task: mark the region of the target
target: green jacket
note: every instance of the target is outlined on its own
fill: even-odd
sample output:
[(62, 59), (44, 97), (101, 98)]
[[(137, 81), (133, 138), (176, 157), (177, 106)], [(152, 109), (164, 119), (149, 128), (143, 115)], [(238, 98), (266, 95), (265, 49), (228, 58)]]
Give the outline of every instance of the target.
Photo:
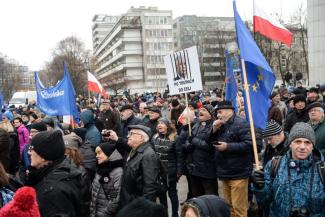
[(315, 132), (316, 138), (316, 143), (315, 145), (318, 150), (325, 156), (325, 119), (322, 119), (324, 120), (320, 123), (312, 126)]

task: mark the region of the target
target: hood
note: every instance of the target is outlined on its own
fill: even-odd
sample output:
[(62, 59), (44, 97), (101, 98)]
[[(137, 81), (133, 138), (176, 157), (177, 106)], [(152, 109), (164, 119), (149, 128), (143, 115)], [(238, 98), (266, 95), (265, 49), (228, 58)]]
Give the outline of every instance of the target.
[(94, 113), (93, 115), (92, 111), (88, 110), (83, 111), (80, 115), (80, 118), (82, 122), (86, 125), (92, 124), (96, 123), (94, 121)]
[(114, 150), (114, 151), (110, 156), (108, 160), (108, 161), (112, 161), (121, 160), (122, 159), (122, 155), (119, 153), (117, 149)]
[(202, 217), (210, 217), (214, 216), (223, 217), (230, 217), (230, 208), (228, 204), (222, 199), (214, 195), (204, 195), (197, 198), (190, 199), (188, 202), (193, 204), (198, 207), (202, 215)]

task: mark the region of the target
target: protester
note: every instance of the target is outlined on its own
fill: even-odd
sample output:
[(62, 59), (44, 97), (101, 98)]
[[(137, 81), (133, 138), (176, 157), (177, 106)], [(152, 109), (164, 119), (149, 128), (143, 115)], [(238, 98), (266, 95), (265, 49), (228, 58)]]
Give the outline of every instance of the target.
[(5, 171), (9, 172), (10, 168), (10, 154), (9, 156), (10, 148), (10, 144), (9, 135), (5, 130), (0, 128), (0, 162), (3, 166), (5, 170)]
[(152, 135), (154, 135), (157, 131), (158, 120), (161, 116), (161, 109), (156, 106), (150, 106), (152, 107), (148, 107), (148, 111), (149, 121), (148, 121), (144, 123), (143, 124), (151, 129)]
[(178, 123), (178, 119), (179, 117), (182, 113), (185, 108), (185, 106), (180, 104), (178, 100), (179, 99), (173, 99), (171, 102), (171, 108), (172, 106), (170, 113), (171, 113), (170, 117), (171, 115), (171, 120), (174, 125), (175, 125), (176, 129), (178, 129), (182, 126)]
[(324, 113), (323, 104), (319, 102), (315, 102), (311, 104), (310, 104), (307, 109), (309, 115), (310, 123), (315, 132), (316, 139), (315, 148), (317, 148), (325, 157), (325, 124)]
[(29, 132), (28, 130), (23, 123), (22, 119), (20, 117), (16, 117), (14, 120), (14, 125), (17, 130), (18, 134), (19, 145), (20, 149), (20, 154), (22, 154), (23, 150), (25, 145), (29, 144)]
[(29, 153), (31, 157), (31, 169), (28, 174), (25, 184), (35, 188), (39, 205), (40, 211), (42, 217), (64, 216), (77, 217), (81, 216), (80, 213), (81, 209), (82, 187), (84, 183), (82, 181), (82, 174), (75, 164), (65, 157), (65, 148), (61, 131), (43, 131), (45, 132), (40, 132), (32, 138)]
[(290, 132), (291, 129), (294, 124), (298, 122), (308, 122), (309, 120), (308, 114), (306, 110), (306, 99), (304, 95), (296, 95), (293, 99), (293, 103), (294, 107), (293, 111), (289, 114), (287, 115), (286, 120), (284, 124), (284, 131), (286, 132)]
[(320, 174), (318, 163), (322, 161), (322, 157), (318, 151), (314, 146), (316, 141), (314, 132), (311, 126), (307, 123), (299, 122), (294, 125), (291, 130), (289, 135), (288, 142), (290, 145), (290, 150), (281, 158), (277, 159), (276, 164), (274, 159), (267, 164), (264, 170), (258, 170), (254, 172), (253, 177), (254, 189), (256, 197), (259, 203), (269, 205), (270, 209), (269, 217), (300, 216), (325, 216), (325, 194), (321, 176), (324, 176), (324, 169)]
[(126, 165), (125, 165), (121, 191), (120, 206), (121, 208), (131, 202), (135, 199), (139, 197), (144, 197), (152, 201), (155, 201), (158, 195), (158, 186), (157, 181), (159, 173), (159, 164), (158, 157), (152, 148), (151, 144), (149, 143), (149, 139), (151, 136), (150, 128), (140, 125), (132, 125), (128, 127), (130, 130), (128, 138), (128, 145), (130, 146), (131, 150), (128, 156)]
[(84, 126), (87, 130), (85, 137), (85, 140), (90, 142), (92, 148), (94, 151), (96, 147), (100, 144), (101, 140), (101, 135), (97, 128), (96, 129), (94, 118), (94, 113), (88, 109), (84, 111), (80, 114), (81, 123), (82, 122)]
[[(177, 192), (177, 182), (180, 174), (177, 174), (178, 169), (176, 168), (181, 167), (181, 163), (180, 159), (181, 155), (180, 150), (175, 147), (176, 146), (175, 142), (176, 138), (176, 129), (167, 118), (161, 118), (158, 122), (157, 129), (157, 133), (152, 137), (151, 142), (153, 145), (155, 151), (158, 155), (164, 167), (167, 171), (168, 177), (168, 194), (171, 201), (172, 209), (172, 217), (178, 217), (178, 210), (179, 204)], [(166, 194), (161, 194), (163, 195), (159, 195), (160, 201), (167, 208), (167, 199)]]
[(123, 162), (121, 154), (115, 149), (115, 144), (107, 142), (99, 145), (96, 149), (96, 156), (98, 163), (96, 175), (94, 180), (92, 184), (92, 196), (90, 210), (90, 217), (114, 217), (118, 210), (119, 201), (120, 197), (121, 184), (123, 172)]
[(181, 212), (181, 217), (230, 217), (230, 208), (227, 202), (215, 195), (204, 195), (199, 197), (191, 199), (185, 202), (182, 207)]
[[(222, 184), (224, 197), (231, 207), (231, 217), (235, 216), (246, 217), (248, 208), (248, 183), (252, 170), (253, 152), (252, 141), (249, 124), (243, 119), (234, 113), (234, 108), (230, 101), (221, 101), (216, 108), (217, 119), (213, 124), (213, 132), (210, 139), (214, 145), (216, 152), (216, 161), (218, 178), (220, 179)], [(256, 137), (257, 145), (261, 145), (261, 136), (256, 132)]]
[(280, 100), (280, 96), (278, 92), (274, 91), (271, 95), (270, 98), (272, 101), (271, 107), (269, 108), (268, 115), (268, 119), (271, 120), (271, 119), (275, 121), (281, 126), (283, 121), (283, 112), (280, 110), (279, 105)]
[[(119, 130), (120, 126), (120, 117), (119, 113), (112, 109), (112, 108), (107, 100), (106, 100), (102, 102), (100, 106), (100, 111), (98, 119), (102, 122), (104, 128), (103, 129), (110, 130), (112, 130), (116, 132)], [(102, 131), (102, 129), (101, 129), (98, 130)]]

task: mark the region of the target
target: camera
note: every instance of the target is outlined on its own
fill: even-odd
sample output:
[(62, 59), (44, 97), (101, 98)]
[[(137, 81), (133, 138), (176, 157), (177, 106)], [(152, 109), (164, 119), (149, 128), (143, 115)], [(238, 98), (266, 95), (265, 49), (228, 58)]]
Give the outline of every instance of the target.
[(310, 216), (309, 211), (305, 208), (294, 208), (291, 210), (290, 217), (308, 217)]
[(110, 132), (107, 130), (102, 130), (102, 135), (105, 137), (109, 137), (110, 136)]

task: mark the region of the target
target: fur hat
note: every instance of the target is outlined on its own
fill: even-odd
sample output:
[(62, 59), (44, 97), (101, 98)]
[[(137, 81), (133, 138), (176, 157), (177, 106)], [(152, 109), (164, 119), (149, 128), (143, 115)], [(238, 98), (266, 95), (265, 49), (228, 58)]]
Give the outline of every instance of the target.
[(306, 97), (303, 95), (300, 94), (296, 95), (293, 99), (293, 103), (294, 105), (299, 102), (305, 102), (306, 104)]
[(0, 217), (39, 217), (41, 216), (39, 210), (39, 209), (36, 198), (36, 194), (35, 190), (31, 187), (24, 187), (20, 188), (16, 191), (12, 201), (11, 201), (3, 207), (0, 210)]

